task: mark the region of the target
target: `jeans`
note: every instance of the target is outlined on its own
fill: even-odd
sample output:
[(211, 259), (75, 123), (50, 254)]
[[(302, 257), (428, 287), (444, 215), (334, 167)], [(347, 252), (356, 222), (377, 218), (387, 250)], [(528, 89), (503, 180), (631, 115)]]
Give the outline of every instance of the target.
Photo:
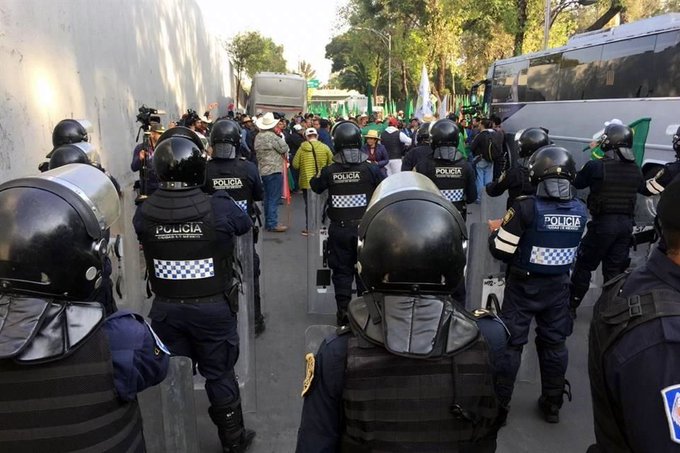
[(264, 201), (265, 229), (270, 230), (276, 228), (278, 224), (278, 204), (282, 196), (283, 182), (282, 173), (279, 172), (268, 175), (262, 177), (264, 188)]
[(493, 164), (481, 158), (476, 164), (475, 168), (476, 170), (476, 182), (478, 196), (477, 201), (479, 203), (481, 199), (481, 195), (485, 190), (486, 185), (492, 181), (493, 173)]

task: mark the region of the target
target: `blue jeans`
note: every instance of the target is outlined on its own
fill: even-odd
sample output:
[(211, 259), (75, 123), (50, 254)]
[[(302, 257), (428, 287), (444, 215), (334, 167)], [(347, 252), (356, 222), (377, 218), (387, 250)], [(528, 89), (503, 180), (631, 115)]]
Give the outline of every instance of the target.
[(268, 175), (262, 177), (264, 188), (264, 203), (265, 225), (265, 229), (270, 230), (275, 228), (278, 224), (278, 205), (282, 195), (283, 182), (282, 173), (279, 172)]
[(486, 185), (492, 181), (493, 177), (493, 163), (487, 161), (481, 158), (477, 163), (475, 167), (476, 171), (476, 183), (478, 196), (477, 201), (478, 203), (481, 199), (481, 195), (484, 191)]

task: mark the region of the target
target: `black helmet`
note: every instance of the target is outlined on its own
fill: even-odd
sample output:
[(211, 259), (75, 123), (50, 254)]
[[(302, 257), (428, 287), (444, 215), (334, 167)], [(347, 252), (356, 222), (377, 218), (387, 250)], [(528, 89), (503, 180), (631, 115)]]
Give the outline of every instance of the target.
[(433, 123), (425, 122), (420, 125), (417, 131), (416, 138), (418, 143), (430, 143), (430, 128)]
[(80, 143), (61, 145), (52, 152), (49, 162), (49, 170), (54, 169), (70, 163), (92, 164), (97, 165), (99, 164), (98, 157), (96, 150), (90, 143), (83, 142)]
[(449, 293), (461, 280), (466, 260), (462, 244), (465, 237), (465, 223), (457, 209), (444, 198), (430, 179), (416, 172), (400, 172), (386, 179), (377, 187), (359, 226), (358, 269), (362, 280), (369, 290), (388, 291), (413, 290), (416, 286), (422, 291)]
[(532, 183), (536, 184), (550, 178), (566, 179), (572, 182), (576, 175), (576, 165), (570, 153), (564, 148), (558, 146), (550, 145), (541, 148), (530, 157), (528, 164), (530, 178)]
[(673, 137), (672, 142), (673, 148), (676, 152), (676, 156), (680, 157), (680, 126), (679, 126)]
[(161, 143), (165, 139), (172, 137), (181, 137), (186, 138), (190, 140), (203, 152), (205, 149), (203, 142), (200, 138), (197, 133), (190, 129), (186, 127), (182, 126), (177, 126), (172, 128), (171, 128), (162, 133), (157, 142), (157, 145)]
[(160, 139), (154, 152), (153, 164), (159, 181), (159, 187), (166, 189), (182, 189), (201, 186), (205, 183), (206, 161), (201, 148), (193, 141), (181, 134)]
[(600, 138), (600, 148), (604, 151), (612, 150), (622, 148), (632, 148), (633, 144), (633, 133), (630, 127), (622, 124), (613, 123), (606, 126), (602, 135)]
[(66, 144), (83, 142), (87, 142), (89, 139), (87, 129), (80, 121), (73, 119), (64, 119), (57, 124), (54, 129), (52, 135), (52, 143), (54, 148)]
[(0, 292), (39, 295), (85, 301), (101, 283), (103, 259), (107, 249), (108, 229), (119, 215), (119, 201), (117, 192), (110, 179), (101, 171), (90, 165), (71, 164), (60, 167), (38, 176), (12, 180), (0, 185), (0, 224), (4, 226), (0, 243)]
[(237, 122), (227, 119), (221, 119), (214, 123), (210, 135), (210, 144), (213, 149), (213, 157), (221, 159), (232, 159), (236, 158), (236, 152), (240, 145), (241, 133), (241, 129)]
[(530, 157), (534, 152), (543, 147), (550, 145), (550, 140), (548, 135), (544, 129), (536, 127), (531, 127), (519, 132), (516, 140), (518, 151), (518, 155), (523, 158)]
[(332, 132), (334, 147), (336, 153), (346, 149), (358, 149), (362, 147), (361, 130), (355, 123), (348, 121), (343, 121), (336, 124), (333, 128)]
[(457, 147), (459, 143), (459, 130), (457, 125), (452, 121), (448, 119), (442, 119), (435, 122), (429, 130), (431, 148), (434, 149), (441, 147)]

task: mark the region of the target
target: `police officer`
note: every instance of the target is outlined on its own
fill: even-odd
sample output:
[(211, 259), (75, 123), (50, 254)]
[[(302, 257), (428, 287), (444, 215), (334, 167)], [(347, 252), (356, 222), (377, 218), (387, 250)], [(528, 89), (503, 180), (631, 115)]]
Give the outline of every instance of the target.
[(151, 287), (156, 295), (149, 315), (159, 336), (176, 355), (191, 357), (206, 380), (205, 386), (210, 403), (209, 414), (217, 429), (224, 453), (245, 452), (255, 433), (244, 428), (238, 386), (233, 368), (238, 356), (238, 343), (236, 307), (238, 286), (233, 279), (234, 236), (246, 233), (252, 226), (251, 220), (224, 191), (216, 191), (211, 197), (201, 190), (205, 180), (206, 163), (201, 139), (192, 131), (181, 126), (167, 130), (161, 137), (153, 160), (160, 187), (137, 209), (133, 221), (138, 237), (143, 247)]
[(543, 128), (531, 127), (519, 132), (516, 142), (519, 159), (511, 163), (507, 169), (503, 171), (498, 179), (493, 181), (486, 185), (486, 191), (489, 196), (494, 197), (500, 196), (507, 191), (508, 197), (506, 205), (506, 209), (510, 208), (516, 198), (522, 195), (531, 195), (535, 194), (536, 188), (530, 181), (529, 174), (525, 161), (536, 151), (542, 147), (550, 145), (550, 140), (548, 135)]
[(680, 197), (680, 182), (676, 181), (667, 186), (661, 196), (657, 210), (661, 234), (668, 246), (665, 253), (658, 248), (654, 249), (645, 265), (609, 281), (594, 308), (589, 338), (589, 372), (593, 404), (596, 444), (589, 449), (589, 453), (650, 452), (680, 452), (680, 212), (677, 208), (677, 201)]
[(574, 160), (564, 148), (546, 145), (533, 154), (529, 161), (529, 175), (533, 184), (537, 185), (537, 195), (518, 197), (504, 216), (502, 226), (490, 236), (489, 248), (493, 256), (509, 264), (506, 276), (506, 284), (501, 316), (510, 331), (510, 341), (502, 362), (497, 366), (499, 399), (507, 410), (521, 359), (522, 350), (527, 341), (532, 318), (536, 319), (536, 344), (541, 374), (542, 393), (538, 403), (546, 421), (557, 424), (565, 390), (568, 353), (565, 342), (573, 327), (569, 312), (569, 271), (587, 220), (587, 212), (584, 203), (574, 197), (575, 193), (571, 184), (576, 174)]
[(672, 139), (672, 145), (676, 155), (676, 161), (674, 162), (667, 163), (654, 177), (647, 180), (644, 188), (639, 192), (646, 196), (657, 195), (663, 192), (666, 186), (673, 182), (677, 175), (680, 174), (680, 128), (679, 126)]
[[(323, 341), (317, 356), (307, 355), (308, 370), (303, 389), (304, 401), (296, 453), (318, 452), (435, 451), (480, 453), (496, 451), (497, 403), (487, 345), (474, 318), (452, 300), (450, 293), (463, 277), (465, 258), (462, 244), (466, 226), (459, 213), (426, 177), (412, 172), (403, 172), (388, 178), (377, 188), (359, 228), (359, 271), (368, 291), (349, 303), (350, 326), (338, 329), (338, 334)], [(500, 323), (489, 320), (489, 331), (497, 330), (505, 340), (504, 329)]]
[(8, 181), (0, 186), (0, 222), (2, 226), (0, 270), (0, 374), (2, 381), (0, 388), (0, 451), (13, 453), (99, 451), (136, 453), (145, 451), (141, 417), (136, 398), (138, 392), (163, 380), (167, 372), (169, 356), (164, 346), (157, 341), (142, 316), (122, 310), (107, 319), (103, 305), (93, 301), (93, 295), (101, 281), (107, 239), (104, 232), (119, 215), (119, 204), (115, 188), (106, 176), (89, 165), (67, 165), (39, 176)]
[(441, 119), (434, 123), (430, 130), (430, 144), (433, 154), (420, 160), (415, 167), (415, 171), (423, 174), (432, 180), (446, 198), (453, 203), (465, 220), (467, 211), (466, 205), (475, 202), (477, 198), (476, 179), (474, 170), (457, 147), (459, 143), (460, 134), (458, 128), (454, 122), (448, 119)]
[(356, 277), (357, 247), (357, 228), (374, 190), (383, 178), (378, 167), (367, 162), (367, 155), (361, 151), (361, 130), (352, 122), (340, 122), (333, 128), (333, 136), (335, 153), (332, 164), (323, 168), (319, 174), (310, 180), (311, 190), (320, 194), (328, 189), (328, 198), (327, 215), (330, 220), (328, 246), (328, 264), (331, 270), (337, 307), (337, 322), (340, 326), (345, 323), (347, 306), (352, 296), (352, 284), (356, 279), (357, 293), (363, 292), (363, 283)]
[(606, 153), (603, 159), (588, 162), (577, 175), (574, 184), (577, 189), (591, 188), (587, 203), (592, 219), (588, 224), (588, 230), (579, 247), (578, 254), (571, 279), (572, 286), (570, 306), (574, 317), (577, 309), (588, 291), (592, 272), (602, 263), (603, 281), (607, 281), (624, 271), (629, 266), (629, 250), (631, 242), (637, 193), (644, 188), (645, 183), (632, 151), (633, 133), (627, 125), (611, 123), (607, 125), (599, 141), (601, 149)]
[(433, 123), (427, 122), (420, 125), (417, 131), (416, 140), (417, 146), (413, 147), (407, 151), (402, 161), (401, 171), (409, 171), (413, 170), (418, 162), (425, 157), (432, 155), (432, 149), (430, 145), (430, 135), (429, 131), (432, 124)]
[[(254, 202), (263, 200), (264, 188), (256, 165), (242, 157), (239, 151), (241, 140), (241, 129), (236, 121), (228, 119), (221, 119), (212, 125), (210, 137), (210, 144), (212, 148), (212, 159), (207, 164), (205, 189), (209, 193), (213, 193), (217, 190), (225, 190), (242, 210), (248, 214), (253, 222), (253, 233), (254, 245), (257, 241), (259, 228), (254, 224), (257, 217), (257, 207)], [(265, 329), (264, 319), (261, 310), (260, 287), (259, 283), (260, 271), (260, 261), (259, 256), (253, 247), (254, 271), (254, 294), (255, 334), (259, 336)]]

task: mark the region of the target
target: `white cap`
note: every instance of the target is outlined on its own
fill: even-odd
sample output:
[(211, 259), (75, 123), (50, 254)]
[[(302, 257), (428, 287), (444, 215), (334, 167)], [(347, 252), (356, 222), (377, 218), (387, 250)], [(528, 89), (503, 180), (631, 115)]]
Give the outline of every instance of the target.
[(299, 131), (303, 129), (303, 127), (299, 124), (295, 124), (293, 127), (294, 130)]
[(318, 133), (316, 129), (314, 128), (308, 128), (305, 132), (305, 136), (315, 135), (318, 136)]
[(604, 126), (606, 127), (610, 125), (611, 124), (623, 125), (623, 122), (619, 119), (613, 118), (615, 119), (613, 119), (609, 121), (605, 121)]

